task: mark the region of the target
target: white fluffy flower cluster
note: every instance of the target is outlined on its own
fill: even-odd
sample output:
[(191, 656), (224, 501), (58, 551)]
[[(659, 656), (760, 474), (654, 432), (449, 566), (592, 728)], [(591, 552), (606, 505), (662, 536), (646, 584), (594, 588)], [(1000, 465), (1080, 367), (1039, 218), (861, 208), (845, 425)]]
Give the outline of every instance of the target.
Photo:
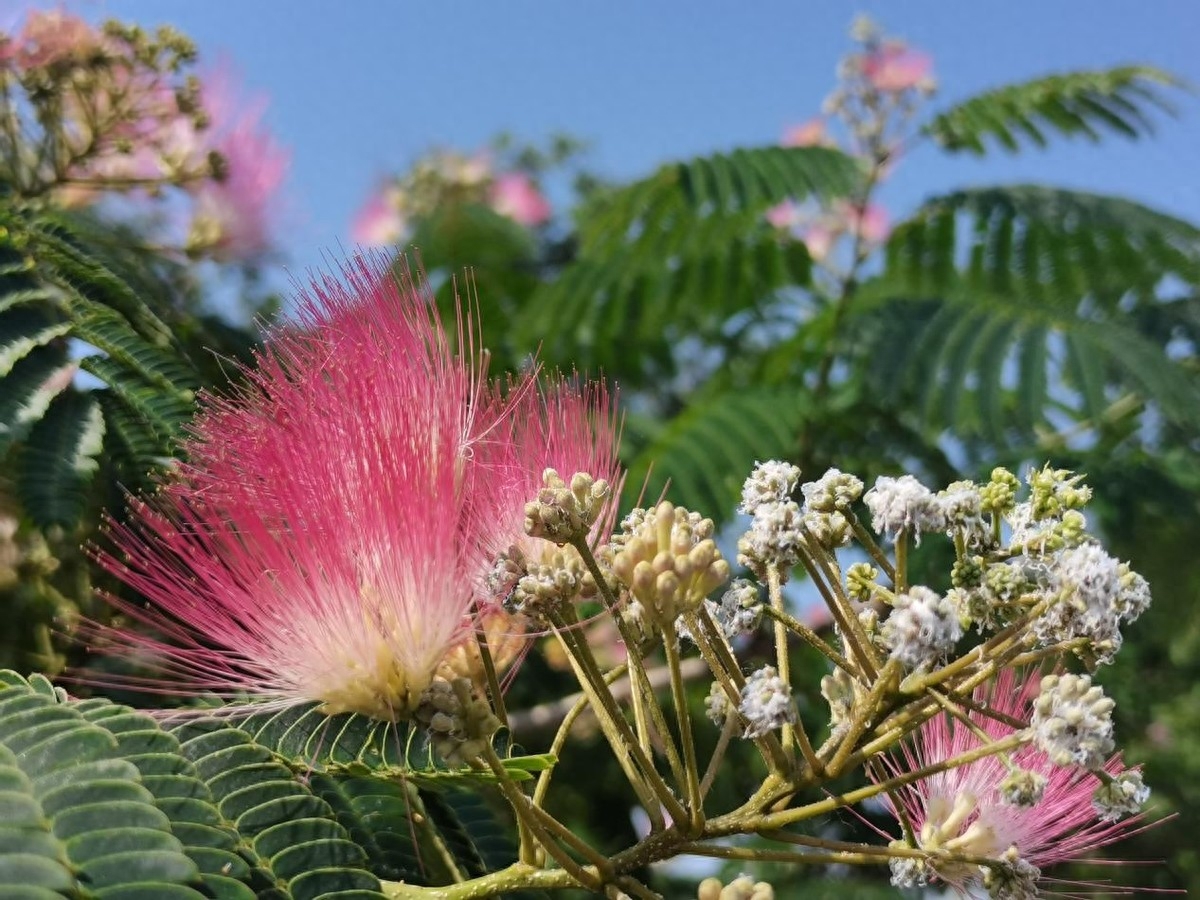
[[(891, 876), (890, 881), (893, 886), (899, 888), (923, 888), (929, 884), (931, 873), (929, 866), (923, 859), (915, 857), (894, 857), (888, 860)], [(911, 849), (908, 844), (902, 841), (892, 841), (893, 846)]]
[(723, 686), (718, 681), (714, 681), (711, 685), (709, 693), (705, 700), (706, 717), (715, 724), (720, 725), (724, 723), (730, 707), (729, 699)]
[(746, 579), (735, 579), (724, 593), (718, 603), (709, 603), (715, 620), (729, 639), (754, 631), (762, 617), (762, 610), (758, 586)]
[(1141, 772), (1132, 768), (1116, 776), (1109, 782), (1098, 787), (1093, 797), (1093, 807), (1098, 817), (1103, 821), (1114, 822), (1126, 816), (1137, 814), (1150, 796), (1150, 788), (1144, 784)]
[(882, 475), (862, 498), (872, 514), (872, 527), (877, 533), (895, 535), (904, 530), (910, 532), (919, 540), (921, 533), (941, 532), (946, 530), (946, 516), (936, 495), (911, 475), (904, 475), (898, 478)]
[(747, 723), (744, 735), (747, 739), (761, 737), (788, 724), (794, 724), (797, 719), (797, 710), (791, 698), (791, 689), (772, 666), (765, 666), (749, 676), (743, 689), (739, 711)]
[(847, 726), (854, 707), (865, 696), (865, 692), (852, 675), (839, 667), (830, 674), (823, 676), (820, 683), (820, 692), (829, 704), (831, 729), (836, 733)]
[[(762, 609), (758, 586), (753, 582), (746, 579), (735, 579), (726, 590), (719, 601), (705, 600), (704, 605), (711, 617), (726, 637), (731, 640), (756, 629), (762, 617)], [(676, 632), (681, 639), (696, 641), (685, 618), (681, 616), (675, 624)]]
[(945, 520), (945, 527), (952, 536), (955, 532), (962, 534), (968, 547), (982, 547), (992, 543), (992, 535), (982, 515), (982, 496), (979, 486), (971, 481), (955, 481), (938, 493), (936, 499)]
[(743, 484), (742, 501), (738, 511), (752, 515), (763, 505), (788, 501), (800, 477), (800, 470), (797, 466), (777, 460), (756, 463), (754, 470)]
[(864, 487), (863, 482), (856, 476), (842, 472), (835, 468), (830, 468), (816, 481), (803, 484), (801, 488), (806, 510), (819, 513), (830, 513), (844, 511), (862, 496)]
[(1048, 781), (1046, 777), (1034, 771), (1017, 768), (1011, 771), (999, 784), (999, 790), (1002, 801), (1010, 805), (1027, 808), (1032, 807), (1041, 801)]
[(998, 866), (980, 866), (983, 885), (992, 900), (1034, 900), (1041, 896), (1037, 883), (1041, 875), (1040, 869), (1020, 857), (1016, 847), (1012, 846), (1001, 857), (1003, 864)]
[(1083, 637), (1089, 640), (1092, 654), (1098, 663), (1110, 663), (1122, 644), (1121, 625), (1135, 620), (1150, 605), (1149, 589), (1144, 579), (1104, 551), (1099, 545), (1087, 543), (1061, 550), (1050, 562), (1048, 590), (1057, 598), (1054, 604), (1034, 622), (1033, 631), (1043, 646)]
[(788, 500), (761, 504), (756, 508), (750, 529), (738, 539), (738, 562), (748, 568), (760, 578), (765, 578), (768, 567), (776, 565), (783, 577), (797, 563), (803, 542), (801, 509), (796, 502)]
[(823, 547), (831, 549), (847, 546), (851, 543), (853, 532), (847, 513), (853, 503), (861, 497), (863, 492), (863, 482), (855, 476), (831, 468), (815, 482), (806, 483), (801, 486), (803, 497), (803, 522), (812, 540)]
[(768, 567), (777, 565), (783, 577), (798, 561), (798, 552), (803, 540), (802, 531), (802, 514), (799, 505), (791, 499), (800, 475), (799, 467), (777, 460), (758, 463), (744, 484), (740, 511), (754, 516), (751, 527), (738, 541), (738, 562), (751, 570), (760, 578), (765, 577)]
[(1089, 675), (1062, 674), (1045, 676), (1041, 682), (1039, 695), (1035, 701), (1030, 723), (1035, 744), (1058, 766), (1074, 765), (1091, 770), (1100, 768), (1114, 748), (1112, 713), (1114, 702), (1105, 695), (1102, 687), (1092, 684)]
[(891, 656), (910, 670), (928, 668), (952, 649), (963, 633), (953, 603), (926, 587), (914, 586), (907, 593), (897, 595), (893, 610), (881, 627), (880, 635)]

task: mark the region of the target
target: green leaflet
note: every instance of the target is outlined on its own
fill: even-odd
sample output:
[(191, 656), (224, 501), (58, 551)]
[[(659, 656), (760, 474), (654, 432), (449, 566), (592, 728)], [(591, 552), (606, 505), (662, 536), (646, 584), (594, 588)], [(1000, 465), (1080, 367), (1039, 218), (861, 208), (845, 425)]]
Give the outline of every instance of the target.
[(117, 740), (107, 731), (92, 724), (53, 693), (3, 672), (0, 676), (0, 806), (6, 814), (0, 817), (0, 884), (43, 889), (52, 896), (95, 890), (98, 897), (127, 885), (144, 884), (166, 898), (201, 898), (199, 872), (173, 832), (168, 817), (154, 805), (152, 796), (140, 782), (138, 769), (122, 756)]
[[(274, 753), (227, 717), (183, 718), (167, 729), (159, 718), (101, 699), (73, 700), (39, 674), (26, 678), (0, 671), (0, 871), (3, 884), (56, 897), (83, 883), (80, 870), (115, 896), (212, 897), (227, 900), (326, 900), (381, 898), (379, 878), (433, 885), (487, 872), (490, 859), (512, 860), (502, 832), (485, 805), (447, 799), (446, 788), (478, 785), (458, 771), (434, 768), (412, 779), (402, 768), (371, 771), (360, 761), (307, 767)], [(372, 722), (324, 719), (335, 739), (331, 756), (345, 760), (373, 760)], [(250, 719), (265, 735), (290, 733), (300, 747), (319, 739), (321, 716), (309, 708)], [(514, 756), (506, 761), (511, 771), (528, 776), (553, 762), (546, 756)], [(486, 853), (474, 845), (476, 831), (488, 838)], [(461, 822), (454, 810), (465, 802), (470, 813)], [(418, 788), (418, 779), (438, 789)]]
[[(236, 719), (239, 728), (292, 764), (298, 771), (318, 771), (333, 775), (363, 776), (380, 775), (386, 778), (411, 781), (418, 786), (434, 788), (454, 784), (494, 784), (494, 774), (467, 768), (450, 768), (432, 754), (417, 731), (409, 727), (351, 714), (331, 716), (321, 712), (317, 703), (293, 706), (278, 712), (257, 714)], [(498, 743), (498, 750), (506, 769), (514, 780), (523, 781), (552, 766), (556, 759), (550, 754), (509, 756), (510, 749)]]
[(103, 448), (105, 424), (100, 405), (90, 393), (71, 390), (61, 394), (51, 401), (45, 414), (30, 430), (21, 458), (20, 479), (17, 485), (17, 494), (28, 514), (40, 527), (59, 525), (68, 527), (77, 521), (87, 503), (89, 485), (99, 466), (97, 459)]
[(1153, 113), (1173, 111), (1164, 89), (1181, 87), (1180, 82), (1168, 73), (1150, 66), (1124, 66), (1105, 70), (1076, 72), (1050, 76), (989, 91), (960, 103), (933, 118), (923, 130), (945, 150), (983, 155), (992, 141), (1010, 152), (1017, 152), (1026, 142), (1042, 148), (1047, 145), (1051, 132), (1068, 137), (1082, 136), (1097, 142), (1105, 131), (1135, 139), (1153, 131)]
[(739, 150), (666, 165), (647, 178), (599, 197), (580, 212), (578, 256), (554, 278), (543, 283), (520, 311), (517, 327), (519, 342), (529, 347), (544, 344), (547, 358), (624, 377), (635, 373), (642, 381), (670, 363), (671, 340), (686, 334), (717, 340), (730, 317), (760, 313), (779, 289), (809, 283), (810, 261), (802, 243), (780, 240), (763, 219), (767, 208), (784, 200), (829, 199), (850, 195), (862, 182), (858, 162), (833, 149), (766, 147)]
[[(105, 449), (114, 464), (113, 475), (127, 488), (142, 486), (148, 472), (171, 454), (183, 423), (191, 416), (198, 377), (164, 322), (132, 287), (107, 266), (76, 229), (77, 224), (63, 214), (26, 207), (2, 207), (0, 213), (0, 408), (5, 414), (0, 432), (0, 454), (23, 446), (15, 492), (28, 516), (40, 527), (75, 525), (88, 505), (96, 459)], [(75, 364), (102, 383), (84, 392), (70, 385)], [(67, 360), (68, 339), (72, 356), (84, 356), (78, 365)]]

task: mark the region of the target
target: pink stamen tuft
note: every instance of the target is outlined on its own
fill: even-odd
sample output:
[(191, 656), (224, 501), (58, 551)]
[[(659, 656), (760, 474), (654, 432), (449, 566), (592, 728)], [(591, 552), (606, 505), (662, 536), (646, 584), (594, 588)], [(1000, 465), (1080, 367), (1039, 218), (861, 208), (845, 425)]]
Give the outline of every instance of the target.
[[(932, 851), (948, 847), (969, 855), (999, 859), (1013, 846), (1021, 860), (1039, 869), (1078, 858), (1138, 831), (1141, 814), (1115, 822), (1102, 820), (1093, 807), (1092, 797), (1100, 782), (1095, 775), (1080, 769), (1055, 766), (1043, 751), (1028, 743), (1009, 756), (1014, 766), (1045, 779), (1044, 793), (1036, 803), (1024, 807), (1002, 800), (1001, 784), (1010, 773), (1001, 758), (993, 755), (931, 776), (895, 791), (922, 848)], [(976, 734), (948, 714), (941, 714), (921, 727), (900, 755), (887, 759), (887, 768), (894, 775), (940, 763), (983, 745)], [(1005, 670), (993, 684), (975, 689), (974, 700), (1007, 718), (1028, 722), (1041, 682), (1040, 672)], [(981, 875), (977, 866), (937, 862), (933, 869), (942, 880), (962, 890), (976, 886)], [(1004, 722), (972, 711), (969, 718), (994, 741), (1006, 738), (1019, 730)], [(1118, 755), (1105, 764), (1104, 771), (1114, 776), (1125, 769)]]
[[(135, 504), (129, 524), (111, 528), (114, 550), (96, 553), (101, 565), (153, 602), (149, 609), (112, 597), (115, 607), (159, 633), (93, 627), (93, 633), (114, 645), (142, 652), (161, 675), (178, 677), (179, 683), (139, 680), (153, 689), (208, 690), (223, 696), (249, 695), (281, 705), (317, 700), (329, 713), (354, 712), (391, 720), (411, 714), (448, 652), (471, 634), (473, 605), (494, 551), (488, 526), (518, 519), (534, 489), (513, 473), (538, 465), (538, 451), (524, 435), (528, 426), (546, 439), (546, 452), (583, 462), (589, 448), (582, 426), (585, 409), (609, 415), (603, 389), (572, 391), (552, 384), (542, 426), (518, 425), (537, 391), (519, 391), (510, 399), (492, 395), (484, 380), (484, 355), (472, 353), (474, 334), (461, 323), (452, 341), (437, 316), (431, 296), (383, 261), (357, 261), (336, 278), (321, 278), (300, 296), (298, 324), (273, 330), (255, 369), (244, 372), (247, 384), (231, 397), (206, 397), (185, 447), (187, 460), (148, 502)], [(607, 474), (615, 468), (615, 449), (593, 439), (592, 452)]]

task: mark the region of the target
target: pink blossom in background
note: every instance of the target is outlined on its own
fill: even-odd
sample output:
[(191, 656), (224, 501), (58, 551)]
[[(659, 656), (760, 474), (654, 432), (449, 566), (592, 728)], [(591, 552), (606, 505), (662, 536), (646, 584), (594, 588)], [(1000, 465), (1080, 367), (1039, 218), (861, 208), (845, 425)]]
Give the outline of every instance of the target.
[(204, 92), (205, 106), (212, 119), (211, 125), (202, 133), (205, 150), (218, 152), (224, 163), (223, 178), (205, 178), (193, 185), (194, 208), (188, 247), (202, 250), (219, 260), (249, 259), (270, 250), (274, 206), (290, 162), (290, 154), (278, 144), (261, 123), (264, 105), (262, 101), (235, 112), (227, 74), (219, 73)]
[(81, 58), (102, 45), (104, 38), (102, 34), (81, 18), (61, 9), (51, 10), (34, 10), (27, 13), (23, 27), (9, 45), (5, 47), (4, 57), (13, 59), (22, 69), (42, 68), (71, 58)]
[[(920, 845), (931, 850), (951, 842), (960, 853), (998, 859), (1014, 845), (1021, 860), (1040, 869), (1081, 856), (1125, 837), (1142, 818), (1136, 815), (1117, 822), (1100, 820), (1091, 800), (1099, 782), (1095, 776), (1077, 768), (1056, 767), (1044, 752), (1029, 744), (1010, 754), (1014, 765), (1047, 779), (1042, 799), (1031, 806), (1015, 806), (1002, 800), (1000, 786), (1010, 772), (998, 756), (991, 756), (937, 774), (897, 790), (896, 795), (910, 819)], [(941, 714), (921, 727), (903, 753), (890, 758), (887, 767), (895, 775), (942, 762), (982, 745), (980, 739), (948, 714)], [(1028, 722), (1042, 680), (1038, 671), (1018, 672), (1010, 669), (1003, 671), (994, 683), (976, 688), (973, 699), (1021, 722)], [(979, 881), (979, 867), (943, 863), (936, 867), (939, 877), (963, 891)], [(972, 711), (970, 719), (994, 741), (1015, 734), (1014, 727)], [(1103, 768), (1113, 776), (1125, 770), (1119, 758), (1114, 756)]]
[(351, 236), (353, 241), (363, 246), (376, 247), (394, 246), (407, 235), (408, 224), (391, 192), (386, 188), (373, 194), (355, 215), (351, 227)]
[(540, 225), (548, 221), (551, 215), (551, 206), (529, 176), (521, 172), (511, 172), (499, 175), (495, 178), (490, 189), (489, 200), (491, 207), (499, 214), (510, 218), (519, 224), (528, 227)]
[(507, 430), (493, 434), (490, 442), (479, 450), (481, 457), (499, 474), (490, 508), (484, 508), (479, 531), (492, 536), (494, 556), (515, 545), (531, 560), (558, 549), (548, 541), (528, 537), (524, 530), (524, 507), (515, 510), (509, 499), (513, 496), (535, 497), (543, 486), (542, 475), (550, 467), (566, 482), (579, 471), (610, 484), (614, 500), (592, 528), (593, 544), (604, 543), (611, 534), (621, 480), (617, 449), (620, 431), (612, 397), (603, 384), (552, 376), (539, 385), (528, 381), (510, 387), (514, 412)]
[(841, 209), (841, 213), (847, 221), (852, 232), (857, 232), (867, 244), (872, 245), (879, 244), (886, 240), (890, 232), (890, 222), (886, 211), (883, 207), (876, 204), (870, 204), (861, 210), (845, 204)]
[(773, 227), (780, 230), (788, 230), (797, 226), (801, 221), (801, 211), (799, 205), (791, 200), (786, 200), (768, 209), (764, 215), (768, 223)]
[(820, 223), (815, 223), (804, 228), (800, 234), (800, 238), (805, 244), (810, 257), (815, 261), (820, 262), (827, 259), (837, 238), (837, 234), (827, 225)]
[(921, 86), (930, 80), (932, 72), (932, 60), (927, 54), (907, 48), (904, 44), (885, 43), (866, 54), (862, 62), (863, 76), (877, 91), (895, 93)]
[(830, 142), (825, 122), (822, 118), (818, 117), (790, 127), (785, 131), (781, 142), (784, 147), (802, 147), (826, 145)]

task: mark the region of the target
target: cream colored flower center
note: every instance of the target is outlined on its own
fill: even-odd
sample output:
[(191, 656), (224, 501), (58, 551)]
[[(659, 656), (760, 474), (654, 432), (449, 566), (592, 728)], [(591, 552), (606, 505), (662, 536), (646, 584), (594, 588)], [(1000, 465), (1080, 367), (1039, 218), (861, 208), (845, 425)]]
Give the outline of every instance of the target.
[[(927, 818), (918, 837), (918, 842), (922, 849), (935, 853), (939, 851), (973, 857), (998, 858), (1007, 848), (1000, 846), (995, 830), (988, 822), (986, 810), (981, 810), (974, 794), (965, 792), (956, 796), (952, 802), (947, 798), (937, 798), (930, 804)], [(953, 882), (963, 880), (977, 873), (977, 866), (973, 864), (937, 861), (935, 867), (945, 880)], [(977, 811), (981, 813), (968, 825), (967, 823)]]
[(405, 720), (416, 710), (423, 692), (430, 686), (434, 673), (432, 669), (416, 671), (396, 654), (396, 648), (414, 640), (414, 636), (401, 634), (401, 626), (389, 605), (382, 602), (377, 588), (365, 583), (360, 589), (360, 608), (363, 621), (362, 640), (341, 649), (341, 654), (320, 679), (313, 694), (322, 702), (322, 711), (328, 714), (355, 713), (386, 721)]

